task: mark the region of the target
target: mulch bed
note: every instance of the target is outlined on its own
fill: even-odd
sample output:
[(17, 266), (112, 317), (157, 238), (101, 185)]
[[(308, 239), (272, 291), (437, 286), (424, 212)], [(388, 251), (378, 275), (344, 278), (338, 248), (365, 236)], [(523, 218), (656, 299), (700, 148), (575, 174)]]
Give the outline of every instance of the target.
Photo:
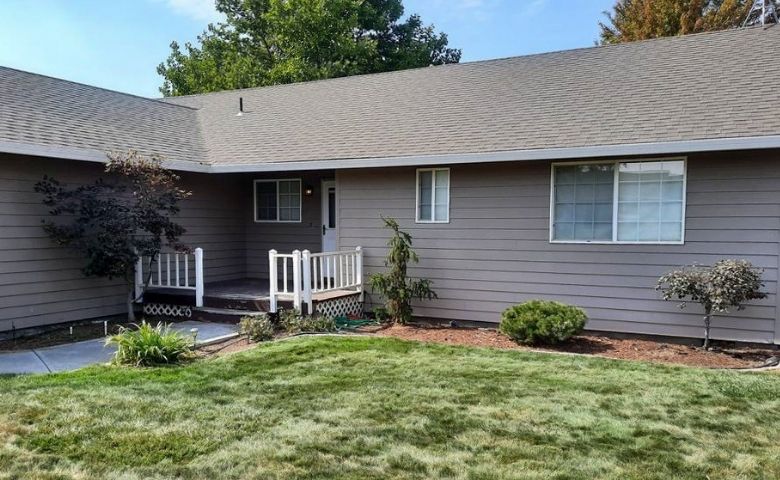
[[(589, 334), (575, 337), (570, 341), (561, 345), (529, 347), (517, 344), (494, 329), (482, 328), (468, 328), (421, 324), (422, 325), (408, 325), (371, 326), (358, 329), (358, 333), (445, 344), (531, 351), (531, 350), (585, 354), (620, 359), (645, 361), (710, 368), (749, 368), (761, 366), (770, 358), (780, 356), (780, 352), (776, 348), (714, 341), (715, 351), (706, 351), (696, 346), (638, 337), (619, 338), (610, 336)], [(0, 340), (0, 351), (24, 350), (62, 344), (103, 337), (103, 323), (74, 324), (73, 335), (67, 326), (47, 331), (37, 335), (14, 339)], [(198, 348), (198, 354), (202, 356), (217, 356), (247, 349), (257, 345), (242, 337)], [(109, 334), (116, 333), (120, 326), (130, 325), (125, 323), (110, 322)]]
[(780, 351), (769, 347), (758, 347), (736, 344), (732, 342), (716, 343), (716, 351), (704, 351), (701, 347), (640, 338), (618, 338), (599, 335), (581, 335), (564, 344), (553, 346), (528, 347), (519, 345), (492, 329), (458, 328), (422, 325), (417, 326), (405, 325), (393, 325), (375, 333), (379, 335), (404, 339), (448, 344), (522, 350), (530, 350), (587, 354), (611, 358), (654, 362), (710, 368), (749, 368), (761, 366), (771, 357), (780, 355)]
[[(717, 348), (713, 351), (705, 351), (699, 347), (677, 343), (670, 343), (644, 338), (619, 338), (601, 335), (581, 335), (562, 345), (530, 347), (517, 344), (494, 329), (478, 328), (458, 328), (429, 325), (392, 325), (381, 327), (370, 327), (358, 329), (358, 333), (427, 342), (455, 345), (485, 347), (529, 351), (544, 351), (583, 354), (612, 358), (709, 368), (724, 368), (728, 369), (751, 368), (762, 366), (771, 357), (780, 356), (780, 351), (771, 347), (767, 347), (738, 344), (731, 342), (714, 342)], [(242, 336), (222, 343), (201, 347), (198, 351), (201, 356), (218, 356), (248, 349), (258, 345)]]
[(197, 348), (196, 352), (198, 356), (203, 357), (219, 356), (248, 349), (258, 345), (258, 343), (249, 341), (247, 337), (243, 336), (240, 336), (235, 338), (229, 339), (222, 342), (201, 346)]

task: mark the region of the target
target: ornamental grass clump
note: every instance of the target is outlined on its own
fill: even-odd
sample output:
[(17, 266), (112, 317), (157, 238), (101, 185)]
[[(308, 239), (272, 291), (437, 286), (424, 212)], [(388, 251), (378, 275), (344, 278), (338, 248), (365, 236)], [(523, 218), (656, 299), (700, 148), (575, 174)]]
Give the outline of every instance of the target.
[(704, 348), (709, 350), (711, 322), (713, 313), (727, 313), (730, 308), (743, 309), (744, 303), (750, 300), (766, 298), (766, 293), (759, 291), (763, 286), (761, 276), (763, 271), (745, 260), (726, 259), (717, 262), (710, 267), (693, 265), (669, 272), (659, 278), (656, 289), (661, 291), (664, 300), (682, 300), (679, 308), (684, 308), (688, 301), (701, 304), (704, 311)]
[(113, 363), (118, 365), (151, 366), (180, 363), (193, 358), (193, 338), (189, 338), (171, 329), (169, 324), (158, 323), (155, 327), (144, 321), (139, 325), (135, 325), (135, 329), (120, 327), (119, 333), (108, 338), (106, 344), (116, 345), (117, 350), (113, 359)]
[(583, 329), (588, 319), (586, 313), (580, 308), (553, 301), (539, 300), (532, 300), (509, 308), (503, 312), (500, 324), (499, 331), (517, 342), (527, 344), (554, 344), (563, 342), (580, 333)]

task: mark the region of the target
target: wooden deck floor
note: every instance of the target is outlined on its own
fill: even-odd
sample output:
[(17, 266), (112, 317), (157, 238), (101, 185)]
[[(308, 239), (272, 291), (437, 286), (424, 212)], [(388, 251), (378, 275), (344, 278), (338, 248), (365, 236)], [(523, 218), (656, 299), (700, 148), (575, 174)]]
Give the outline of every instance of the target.
[[(248, 278), (225, 281), (206, 283), (204, 287), (204, 307), (259, 311), (268, 311), (270, 306), (269, 285), (269, 280), (265, 279)], [(144, 303), (160, 303), (195, 306), (195, 291), (160, 287), (147, 288), (144, 294)], [(315, 303), (332, 299), (357, 294), (356, 290), (338, 290), (314, 294), (312, 299)], [(293, 293), (279, 295), (278, 300), (281, 308), (292, 308)]]

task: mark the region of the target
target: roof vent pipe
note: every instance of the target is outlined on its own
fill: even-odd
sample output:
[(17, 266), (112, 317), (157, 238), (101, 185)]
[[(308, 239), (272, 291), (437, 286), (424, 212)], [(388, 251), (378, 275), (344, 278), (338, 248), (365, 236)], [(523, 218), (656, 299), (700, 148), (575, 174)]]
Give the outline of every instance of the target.
[(236, 116), (242, 116), (244, 111), (243, 106), (243, 97), (239, 97), (239, 111)]

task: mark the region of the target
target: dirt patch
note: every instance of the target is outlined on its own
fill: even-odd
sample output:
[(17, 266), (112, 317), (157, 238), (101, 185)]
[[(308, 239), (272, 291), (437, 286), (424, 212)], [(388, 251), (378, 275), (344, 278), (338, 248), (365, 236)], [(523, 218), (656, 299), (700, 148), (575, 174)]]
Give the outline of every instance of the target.
[(548, 347), (528, 347), (519, 345), (492, 329), (459, 328), (432, 326), (412, 326), (394, 325), (374, 333), (380, 336), (387, 336), (404, 339), (458, 345), (475, 346), (522, 350), (536, 350), (587, 354), (611, 358), (645, 361), (710, 368), (747, 368), (760, 366), (770, 358), (780, 354), (776, 349), (735, 345), (717, 348), (716, 351), (707, 351), (695, 346), (635, 338), (618, 338), (596, 335), (581, 335), (564, 344)]
[(229, 339), (222, 342), (207, 345), (199, 347), (196, 351), (198, 356), (205, 357), (219, 356), (250, 349), (260, 344), (258, 343), (249, 341), (247, 337), (243, 336), (240, 336), (235, 338)]

